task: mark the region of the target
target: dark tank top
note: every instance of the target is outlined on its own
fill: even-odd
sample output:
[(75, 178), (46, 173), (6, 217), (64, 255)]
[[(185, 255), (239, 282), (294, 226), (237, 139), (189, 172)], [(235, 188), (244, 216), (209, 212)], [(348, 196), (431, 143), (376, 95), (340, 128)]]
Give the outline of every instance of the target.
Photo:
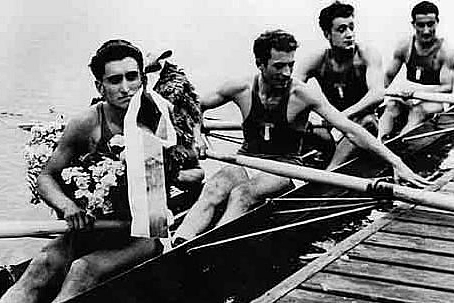
[[(121, 177), (124, 178), (124, 185), (120, 187), (112, 187), (110, 194), (113, 211), (113, 213), (102, 217), (102, 218), (109, 219), (131, 220), (131, 216), (128, 199), (128, 190), (126, 174), (126, 169), (125, 174)], [(105, 115), (103, 106), (103, 102), (99, 102), (96, 106), (98, 122), (101, 127), (101, 137), (96, 147), (96, 152), (101, 153), (112, 153), (112, 149), (109, 144), (110, 139), (113, 137), (113, 134), (107, 123)]]
[(367, 65), (359, 58), (357, 49), (356, 47), (352, 65), (340, 72), (333, 69), (332, 62), (331, 64), (333, 56), (331, 48), (326, 50), (320, 68), (312, 74), (317, 80), (324, 94), (330, 103), (340, 111), (342, 111), (360, 101), (368, 91), (366, 76)]
[(287, 120), (287, 111), (290, 93), (290, 90), (288, 89), (278, 105), (271, 109), (266, 109), (259, 98), (258, 89), (258, 76), (256, 76), (253, 83), (251, 95), (251, 107), (250, 112), (242, 124), (244, 137), (244, 141), (239, 153), (277, 155), (296, 154), (299, 150), (302, 133), (291, 128)]
[(438, 40), (432, 50), (428, 54), (423, 56), (418, 54), (415, 45), (415, 36), (412, 39), (410, 55), (406, 63), (407, 71), (407, 80), (417, 83), (427, 85), (440, 85), (440, 76), (441, 64), (437, 60), (437, 55), (441, 48), (443, 41), (443, 39)]

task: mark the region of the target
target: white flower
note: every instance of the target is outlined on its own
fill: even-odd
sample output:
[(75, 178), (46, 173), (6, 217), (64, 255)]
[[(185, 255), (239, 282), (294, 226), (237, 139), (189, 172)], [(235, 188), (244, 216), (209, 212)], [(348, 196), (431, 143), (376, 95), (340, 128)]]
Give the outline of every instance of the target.
[(110, 139), (109, 144), (110, 146), (114, 146), (123, 147), (125, 146), (125, 140), (123, 135), (118, 134), (116, 135), (115, 135)]

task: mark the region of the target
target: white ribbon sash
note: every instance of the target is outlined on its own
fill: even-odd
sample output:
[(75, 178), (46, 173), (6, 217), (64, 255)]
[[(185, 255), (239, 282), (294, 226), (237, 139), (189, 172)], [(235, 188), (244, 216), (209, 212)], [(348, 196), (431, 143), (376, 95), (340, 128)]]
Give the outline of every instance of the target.
[(141, 88), (132, 99), (130, 103), (124, 120), (125, 148), (127, 168), (128, 184), (128, 191), (129, 203), (132, 216), (131, 232), (131, 236), (140, 237), (168, 237), (168, 215), (170, 211), (167, 209), (164, 172), (163, 153), (163, 146), (167, 147), (176, 144), (176, 134), (169, 117), (169, 112), (168, 101), (163, 98), (158, 94), (152, 91), (149, 92), (161, 112), (161, 118), (155, 135), (147, 128), (137, 124), (137, 115), (139, 111), (143, 89)]

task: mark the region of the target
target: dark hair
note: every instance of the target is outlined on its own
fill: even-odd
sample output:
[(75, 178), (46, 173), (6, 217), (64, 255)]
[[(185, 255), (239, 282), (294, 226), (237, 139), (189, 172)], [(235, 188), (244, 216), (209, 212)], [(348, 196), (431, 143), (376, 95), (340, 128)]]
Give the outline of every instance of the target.
[(436, 17), (437, 22), (438, 20), (439, 12), (438, 7), (434, 4), (428, 1), (422, 1), (413, 7), (411, 14), (412, 18), (414, 22), (417, 14), (421, 14), (425, 15), (433, 13)]
[(295, 51), (298, 47), (298, 43), (293, 35), (282, 30), (274, 30), (272, 31), (267, 31), (259, 35), (259, 37), (254, 41), (253, 48), (253, 52), (255, 56), (256, 60), (256, 65), (259, 66), (262, 64), (266, 65), (268, 61), (271, 57), (271, 48), (280, 51), (288, 52)]
[(354, 15), (354, 8), (351, 4), (346, 4), (336, 1), (335, 2), (321, 10), (319, 17), (319, 25), (324, 33), (330, 32), (332, 26), (332, 22), (334, 19), (339, 17), (346, 18)]
[(110, 40), (106, 42), (98, 49), (96, 53), (91, 59), (89, 66), (93, 74), (97, 80), (101, 80), (105, 72), (105, 67), (106, 63), (113, 61), (120, 60), (127, 57), (132, 57), (137, 61), (139, 68), (140, 73), (143, 74), (143, 56), (140, 50), (129, 42), (125, 40), (118, 39), (116, 40)]

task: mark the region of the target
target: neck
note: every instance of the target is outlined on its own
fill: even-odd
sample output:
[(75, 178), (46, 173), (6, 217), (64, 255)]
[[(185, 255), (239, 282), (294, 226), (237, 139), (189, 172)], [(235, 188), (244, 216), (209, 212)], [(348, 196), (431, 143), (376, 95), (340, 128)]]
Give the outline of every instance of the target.
[(351, 60), (354, 56), (356, 48), (357, 47), (347, 49), (343, 48), (335, 47), (336, 46), (332, 47), (333, 58), (338, 62), (345, 62)]
[(420, 48), (425, 50), (430, 48), (433, 47), (438, 40), (438, 38), (435, 38), (431, 40), (426, 42), (417, 40), (416, 41), (417, 46), (421, 47)]
[(123, 129), (123, 124), (127, 109), (124, 109), (113, 106), (107, 102), (105, 104), (106, 106), (104, 107), (105, 111), (104, 110), (107, 120), (108, 118), (108, 121), (114, 124), (121, 129)]
[(267, 81), (267, 80), (262, 74), (259, 75), (258, 84), (258, 91), (260, 95), (266, 98), (271, 97), (282, 96), (283, 92), (284, 92), (289, 88), (287, 87), (277, 87)]

